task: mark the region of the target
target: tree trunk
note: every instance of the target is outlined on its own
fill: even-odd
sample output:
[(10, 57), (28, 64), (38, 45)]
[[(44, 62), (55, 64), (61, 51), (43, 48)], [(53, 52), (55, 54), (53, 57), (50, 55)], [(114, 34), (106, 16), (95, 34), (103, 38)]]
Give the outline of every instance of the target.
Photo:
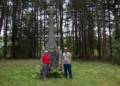
[(58, 1), (60, 2), (59, 5), (60, 17), (60, 45), (63, 52), (64, 44), (63, 46), (64, 41), (63, 36), (63, 1), (61, 0)]

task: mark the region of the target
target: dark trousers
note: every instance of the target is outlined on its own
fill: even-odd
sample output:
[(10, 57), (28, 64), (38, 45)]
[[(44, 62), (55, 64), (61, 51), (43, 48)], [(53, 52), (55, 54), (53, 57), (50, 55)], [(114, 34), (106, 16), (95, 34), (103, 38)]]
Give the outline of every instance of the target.
[(72, 75), (71, 64), (64, 64), (64, 75), (67, 79), (68, 74), (70, 79), (71, 77), (72, 79)]
[(43, 64), (42, 73), (44, 78), (48, 76), (49, 72), (49, 65), (47, 64)]

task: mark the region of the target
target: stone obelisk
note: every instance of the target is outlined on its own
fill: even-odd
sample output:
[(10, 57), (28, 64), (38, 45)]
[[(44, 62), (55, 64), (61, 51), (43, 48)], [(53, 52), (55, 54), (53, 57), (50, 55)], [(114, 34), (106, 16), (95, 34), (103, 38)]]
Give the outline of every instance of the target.
[(58, 67), (58, 53), (56, 51), (57, 47), (55, 35), (55, 27), (54, 22), (55, 10), (54, 6), (52, 2), (52, 0), (50, 0), (48, 4), (49, 4), (47, 12), (49, 17), (49, 22), (48, 27), (49, 31), (48, 29), (48, 35), (47, 39), (46, 48), (47, 49), (50, 51), (51, 65), (52, 68), (54, 69)]
[(53, 23), (54, 23), (54, 8), (52, 6), (48, 9), (49, 19), (49, 23), (48, 27), (49, 31), (48, 32), (48, 36), (47, 40), (46, 47), (48, 50), (55, 50), (57, 47), (55, 35), (54, 29), (55, 31), (55, 27)]

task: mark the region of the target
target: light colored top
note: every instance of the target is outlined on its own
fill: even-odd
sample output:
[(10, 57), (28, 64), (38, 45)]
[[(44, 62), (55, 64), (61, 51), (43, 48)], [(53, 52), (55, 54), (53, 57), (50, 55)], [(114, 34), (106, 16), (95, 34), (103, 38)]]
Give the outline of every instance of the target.
[(63, 55), (63, 64), (71, 64), (71, 58), (72, 56), (70, 52), (64, 52)]

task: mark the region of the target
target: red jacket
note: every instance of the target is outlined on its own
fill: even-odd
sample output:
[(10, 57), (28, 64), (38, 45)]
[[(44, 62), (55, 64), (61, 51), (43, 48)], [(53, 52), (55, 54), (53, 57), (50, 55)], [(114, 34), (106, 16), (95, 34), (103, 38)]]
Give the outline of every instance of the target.
[(50, 56), (46, 54), (43, 54), (41, 58), (42, 64), (50, 64)]

